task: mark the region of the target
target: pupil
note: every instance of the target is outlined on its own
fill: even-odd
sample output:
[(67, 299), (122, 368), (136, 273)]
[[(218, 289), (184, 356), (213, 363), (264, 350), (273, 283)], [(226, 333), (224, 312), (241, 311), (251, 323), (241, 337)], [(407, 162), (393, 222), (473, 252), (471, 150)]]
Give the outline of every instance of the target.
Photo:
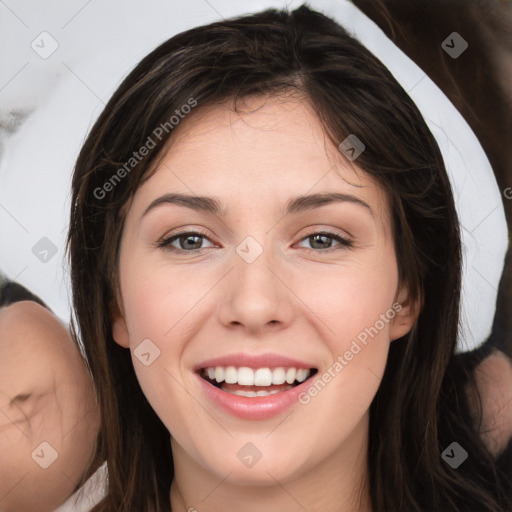
[[(187, 236), (181, 237), (181, 241), (185, 241), (185, 243), (184, 245), (186, 246), (191, 239), (198, 239), (202, 238), (196, 235), (189, 235)], [(201, 240), (199, 240), (198, 244), (201, 245)], [(200, 248), (198, 247), (191, 247), (193, 248)], [(184, 247), (186, 248), (190, 248), (190, 247)], [(193, 243), (192, 241), (192, 245), (194, 245)], [(197, 246), (197, 243), (196, 244)], [(183, 247), (183, 244), (182, 245)]]
[[(331, 238), (329, 236), (320, 234), (321, 235), (315, 235), (309, 238), (313, 240), (315, 241), (311, 244), (314, 246), (314, 245), (319, 238), (327, 239)], [(328, 247), (330, 245), (326, 242), (325, 241), (324, 246)]]

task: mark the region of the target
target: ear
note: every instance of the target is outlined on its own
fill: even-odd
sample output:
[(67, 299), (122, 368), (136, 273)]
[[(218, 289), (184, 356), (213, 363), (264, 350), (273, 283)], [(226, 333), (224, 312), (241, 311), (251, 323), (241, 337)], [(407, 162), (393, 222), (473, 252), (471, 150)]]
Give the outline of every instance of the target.
[(129, 348), (130, 344), (128, 331), (124, 316), (124, 312), (122, 312), (117, 300), (113, 300), (109, 307), (109, 311), (112, 327), (112, 335), (116, 343), (125, 348)]
[(400, 338), (408, 333), (417, 321), (421, 308), (421, 299), (413, 300), (410, 296), (408, 290), (402, 288), (395, 298), (395, 302), (392, 309), (394, 310), (396, 314), (390, 322), (390, 342)]

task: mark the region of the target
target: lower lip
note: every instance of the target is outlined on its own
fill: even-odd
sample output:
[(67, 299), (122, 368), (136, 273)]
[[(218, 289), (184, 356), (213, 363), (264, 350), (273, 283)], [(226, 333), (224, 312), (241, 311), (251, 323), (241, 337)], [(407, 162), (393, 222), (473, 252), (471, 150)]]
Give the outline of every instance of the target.
[(250, 420), (262, 420), (271, 418), (283, 412), (294, 404), (298, 403), (298, 395), (307, 389), (310, 384), (310, 379), (288, 390), (270, 395), (257, 397), (245, 397), (236, 395), (223, 391), (211, 384), (196, 373), (197, 376), (206, 395), (214, 404), (228, 413), (241, 419)]

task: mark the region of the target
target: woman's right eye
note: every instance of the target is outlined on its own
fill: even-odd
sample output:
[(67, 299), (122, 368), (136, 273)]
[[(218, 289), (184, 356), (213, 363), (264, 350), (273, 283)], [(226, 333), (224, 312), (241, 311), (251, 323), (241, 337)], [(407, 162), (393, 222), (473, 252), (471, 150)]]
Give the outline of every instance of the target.
[[(191, 242), (191, 240), (196, 239), (204, 239), (209, 240), (205, 233), (197, 231), (187, 231), (178, 233), (164, 239), (160, 242), (158, 244), (159, 247), (165, 248), (177, 253), (189, 253), (202, 250), (205, 248), (195, 247), (188, 247), (189, 250), (176, 247), (172, 244), (177, 241), (180, 246), (185, 246), (190, 243), (194, 246), (194, 242)], [(200, 240), (198, 245), (201, 245), (202, 240)], [(199, 242), (195, 242), (196, 246)]]

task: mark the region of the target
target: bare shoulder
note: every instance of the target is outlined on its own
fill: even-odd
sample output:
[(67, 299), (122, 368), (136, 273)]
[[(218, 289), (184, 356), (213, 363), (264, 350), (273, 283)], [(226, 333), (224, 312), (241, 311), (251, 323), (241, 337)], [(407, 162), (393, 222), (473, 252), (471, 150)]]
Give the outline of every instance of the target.
[(482, 399), (482, 424), (480, 430), (481, 437), (493, 455), (498, 456), (505, 450), (512, 435), (512, 360), (500, 350), (495, 350), (475, 368), (475, 376), (478, 389)]

